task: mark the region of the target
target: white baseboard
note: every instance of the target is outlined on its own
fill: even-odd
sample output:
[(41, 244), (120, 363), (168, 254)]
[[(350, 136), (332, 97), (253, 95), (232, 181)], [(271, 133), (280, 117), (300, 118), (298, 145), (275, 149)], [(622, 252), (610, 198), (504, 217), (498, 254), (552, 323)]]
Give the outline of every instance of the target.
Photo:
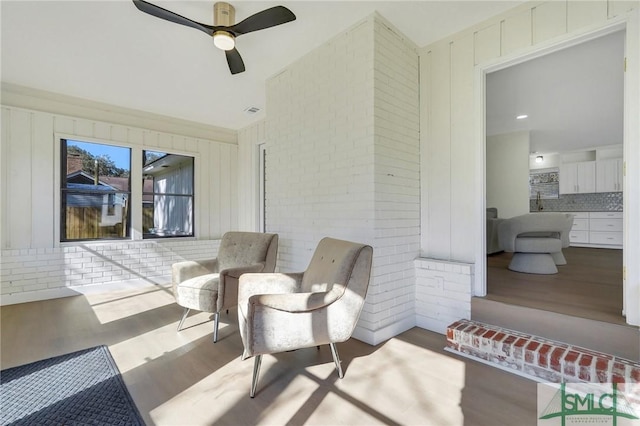
[(427, 330), (441, 334), (446, 334), (446, 330), (449, 325), (455, 321), (443, 322), (439, 320), (419, 315), (416, 315), (416, 326)]
[(152, 280), (146, 279), (137, 279), (99, 284), (95, 285), (85, 286), (63, 287), (26, 292), (6, 294), (0, 296), (0, 306), (39, 301), (88, 294), (96, 294), (116, 291), (138, 289), (149, 287), (169, 287), (171, 282), (170, 276), (165, 276), (161, 277), (156, 277)]
[(25, 292), (0, 295), (0, 306), (10, 305), (45, 300), (67, 297), (80, 295), (80, 293), (68, 287), (59, 288)]
[(372, 331), (373, 330), (368, 330), (362, 327), (356, 327), (352, 336), (352, 337), (364, 342), (373, 346), (390, 339), (412, 328), (416, 325), (414, 317), (409, 317), (378, 330)]

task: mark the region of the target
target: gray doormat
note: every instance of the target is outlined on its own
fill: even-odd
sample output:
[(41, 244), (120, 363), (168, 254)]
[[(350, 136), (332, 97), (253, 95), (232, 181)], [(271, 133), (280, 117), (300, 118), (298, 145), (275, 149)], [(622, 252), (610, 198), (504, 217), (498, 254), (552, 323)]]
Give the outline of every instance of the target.
[(0, 425), (145, 425), (106, 346), (98, 346), (72, 353), (0, 371)]

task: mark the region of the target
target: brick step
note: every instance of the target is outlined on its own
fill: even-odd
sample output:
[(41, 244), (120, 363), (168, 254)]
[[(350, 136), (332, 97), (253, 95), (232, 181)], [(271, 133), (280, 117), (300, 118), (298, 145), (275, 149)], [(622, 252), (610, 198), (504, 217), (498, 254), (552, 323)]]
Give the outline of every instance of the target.
[(617, 324), (547, 311), (474, 296), (471, 302), (471, 319), (482, 323), (489, 324), (523, 332), (527, 334), (542, 336), (548, 339), (567, 343), (572, 345), (591, 349), (634, 361), (640, 362), (640, 329), (636, 326), (632, 326), (625, 324)]
[(506, 370), (544, 382), (561, 383), (628, 383), (635, 389), (636, 398), (640, 400), (640, 363), (602, 352), (551, 340), (545, 338), (471, 320), (464, 319), (455, 322), (447, 327), (447, 350), (489, 363)]

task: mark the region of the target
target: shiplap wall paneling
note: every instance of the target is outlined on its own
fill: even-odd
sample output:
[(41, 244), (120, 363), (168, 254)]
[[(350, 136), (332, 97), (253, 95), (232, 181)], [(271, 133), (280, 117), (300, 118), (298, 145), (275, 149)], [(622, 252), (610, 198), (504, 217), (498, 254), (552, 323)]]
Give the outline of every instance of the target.
[(264, 143), (266, 139), (265, 130), (265, 121), (262, 120), (238, 131), (238, 155), (239, 159), (238, 164), (238, 226), (240, 230), (252, 231), (256, 231), (260, 229), (258, 221), (260, 216), (258, 209), (260, 208), (259, 197), (259, 178), (259, 144)]
[(607, 19), (608, 6), (606, 1), (596, 0), (598, 1), (569, 1), (567, 7), (567, 30), (570, 32), (604, 21)]
[(471, 242), (470, 236), (474, 235), (475, 225), (472, 214), (475, 204), (475, 187), (466, 183), (474, 177), (476, 150), (470, 149), (467, 142), (474, 139), (474, 127), (465, 125), (474, 112), (473, 86), (474, 82), (474, 38), (471, 34), (455, 41), (451, 46), (451, 94), (452, 104), (458, 106), (451, 110), (451, 189), (452, 205), (457, 207), (451, 209), (451, 223), (456, 225), (451, 227), (451, 237), (452, 253), (456, 253), (456, 259), (472, 263), (474, 259), (475, 246)]
[[(55, 133), (62, 133), (71, 135), (75, 133), (75, 122), (72, 118), (62, 116), (54, 115), (54, 127), (53, 129)], [(13, 109), (16, 110), (18, 109)]]
[(9, 129), (10, 117), (10, 110), (2, 107), (1, 112), (2, 125), (0, 125), (0, 135), (2, 143), (0, 143), (0, 249), (9, 248), (9, 243), (10, 239), (6, 236), (9, 228), (8, 202), (9, 196), (7, 187), (9, 180), (8, 175), (9, 171), (7, 158), (9, 153), (8, 150), (10, 143), (10, 133)]
[(89, 137), (93, 138), (95, 134), (94, 129), (94, 122), (87, 120), (83, 120), (81, 119), (74, 122), (74, 133), (80, 138), (85, 137)]
[(501, 22), (501, 54), (506, 55), (531, 46), (532, 42), (532, 33), (531, 29), (532, 17), (531, 9), (526, 9), (526, 10), (508, 17)]
[(113, 125), (111, 129), (111, 141), (124, 143), (128, 142), (128, 128), (124, 126), (118, 125)]
[(33, 176), (31, 157), (34, 148), (32, 137), (32, 113), (13, 110), (10, 115), (9, 134), (10, 140), (7, 148), (8, 160), (8, 179), (6, 183), (7, 197), (8, 225), (6, 231), (9, 249), (28, 248), (31, 242), (32, 220), (32, 179), (44, 178), (37, 175)]
[(159, 149), (159, 133), (154, 131), (144, 131), (143, 134), (143, 142), (145, 149), (158, 151)]
[[(93, 131), (94, 131), (94, 135), (96, 139), (105, 140), (111, 140), (111, 125), (107, 123), (98, 122), (94, 122)], [(142, 144), (142, 140), (138, 139), (140, 144)], [(141, 134), (140, 137), (141, 139)], [(135, 140), (135, 135), (134, 138)]]
[(218, 233), (220, 233), (222, 229), (230, 229), (231, 222), (228, 207), (230, 193), (227, 186), (223, 184), (223, 179), (227, 176), (230, 158), (228, 150), (222, 146), (217, 146), (211, 153), (215, 155), (211, 157), (211, 161), (214, 161), (214, 156), (218, 159), (215, 176), (216, 183), (215, 188), (217, 195), (214, 201), (215, 209), (218, 213), (219, 217), (217, 221), (219, 225), (219, 229), (214, 230)]
[(474, 64), (477, 64), (499, 57), (501, 53), (500, 37), (501, 25), (499, 22), (475, 33), (475, 37), (473, 49), (474, 60), (475, 60)]
[(44, 113), (33, 113), (32, 118), (32, 141), (34, 148), (40, 154), (31, 156), (31, 164), (33, 172), (33, 183), (31, 193), (32, 203), (31, 216), (32, 230), (30, 247), (52, 247), (55, 239), (55, 230), (57, 225), (55, 221), (56, 216), (52, 208), (56, 194), (51, 189), (51, 183), (56, 181), (54, 159), (59, 158), (54, 151), (55, 145), (52, 132), (54, 119), (52, 115)]
[(215, 152), (216, 146), (203, 140), (198, 140), (198, 150), (200, 157), (196, 159), (196, 166), (198, 171), (195, 177), (194, 188), (196, 192), (195, 197), (195, 228), (196, 237), (207, 236), (214, 239), (219, 233), (221, 229), (216, 223), (218, 216), (217, 206), (216, 202), (220, 192), (220, 188), (219, 169), (216, 164), (212, 162), (212, 158), (220, 158), (215, 156)]
[(166, 151), (171, 151), (173, 147), (173, 136), (168, 134), (160, 133), (159, 135), (158, 144), (158, 148), (162, 150), (163, 152)]
[(221, 178), (222, 188), (220, 213), (222, 217), (221, 223), (222, 229), (238, 230), (238, 223), (236, 211), (233, 206), (237, 205), (237, 191), (229, 186), (229, 182), (237, 182), (235, 176), (237, 172), (237, 147), (234, 146), (232, 151), (231, 145), (221, 145), (222, 151), (220, 159), (218, 160), (222, 175)]
[[(129, 128), (127, 132), (127, 138), (131, 144), (140, 146), (144, 146), (144, 130), (141, 129)], [(94, 123), (93, 126), (96, 138), (98, 137), (96, 130), (97, 128), (97, 123)], [(142, 162), (140, 162), (140, 167), (142, 167)]]
[(566, 33), (567, 31), (567, 3), (564, 1), (551, 1), (539, 5), (532, 9), (533, 17), (533, 38), (534, 44), (540, 43)]
[(639, 6), (639, 1), (613, 0), (608, 0), (608, 17), (613, 18), (627, 13), (633, 9), (637, 9)]
[(428, 255), (436, 258), (451, 259), (451, 240), (450, 236), (451, 222), (451, 133), (451, 125), (450, 109), (451, 105), (450, 90), (450, 43), (442, 43), (435, 46), (431, 52), (429, 101), (430, 105), (429, 111), (431, 115), (427, 149), (428, 163), (421, 166), (427, 177), (429, 204), (428, 216), (429, 218), (427, 232), (422, 233), (423, 243), (426, 238)]

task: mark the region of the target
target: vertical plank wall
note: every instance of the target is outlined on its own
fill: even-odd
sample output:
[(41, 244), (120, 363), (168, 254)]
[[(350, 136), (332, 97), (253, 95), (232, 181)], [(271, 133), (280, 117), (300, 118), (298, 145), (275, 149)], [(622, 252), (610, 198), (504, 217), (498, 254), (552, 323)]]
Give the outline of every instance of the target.
[[(638, 2), (600, 1), (552, 1), (527, 3), (420, 50), (421, 118), (421, 183), (422, 187), (421, 236), (422, 255), (431, 266), (418, 272), (417, 290), (422, 300), (417, 307), (419, 324), (442, 333), (446, 324), (470, 314), (470, 300), (479, 277), (474, 275), (479, 271), (484, 271), (478, 252), (484, 221), (478, 219), (485, 201), (478, 180), (484, 160), (484, 147), (478, 143), (478, 123), (484, 118), (476, 116), (482, 109), (478, 107), (477, 67), (483, 67), (523, 55), (624, 20), (626, 16), (637, 14)], [(460, 293), (461, 287), (445, 279), (445, 268), (456, 269), (458, 263), (470, 266), (471, 281), (469, 290)], [(633, 127), (636, 136), (638, 120), (636, 115)], [(637, 25), (637, 18), (632, 18), (629, 25)], [(637, 233), (637, 226), (632, 224), (630, 231)], [(640, 249), (626, 246), (639, 254)], [(460, 275), (459, 282), (468, 279)], [(638, 52), (629, 52), (634, 57)], [(416, 268), (422, 269), (418, 261)], [(632, 46), (637, 50), (637, 42)]]
[[(3, 303), (69, 294), (66, 288), (137, 280), (157, 282), (168, 279), (171, 264), (178, 259), (211, 256), (217, 249), (218, 239), (224, 231), (238, 228), (237, 167), (238, 145), (76, 117), (4, 105), (2, 109), (1, 241), (2, 257), (0, 261)], [(150, 149), (195, 156), (195, 239), (141, 240), (142, 217), (132, 216), (133, 240), (109, 242), (59, 243), (59, 144), (59, 137), (70, 137), (91, 142), (112, 143), (139, 149), (132, 150), (132, 164), (141, 164), (141, 149)], [(132, 169), (132, 205), (141, 205), (142, 189), (134, 183), (142, 181), (140, 166)], [(74, 272), (74, 265), (82, 265), (82, 273)]]
[(260, 216), (259, 207), (259, 182), (260, 178), (259, 173), (259, 145), (266, 142), (265, 127), (265, 121), (261, 120), (238, 131), (238, 156), (243, 160), (238, 163), (238, 219), (240, 228), (245, 230), (256, 231), (260, 230), (259, 220)]

